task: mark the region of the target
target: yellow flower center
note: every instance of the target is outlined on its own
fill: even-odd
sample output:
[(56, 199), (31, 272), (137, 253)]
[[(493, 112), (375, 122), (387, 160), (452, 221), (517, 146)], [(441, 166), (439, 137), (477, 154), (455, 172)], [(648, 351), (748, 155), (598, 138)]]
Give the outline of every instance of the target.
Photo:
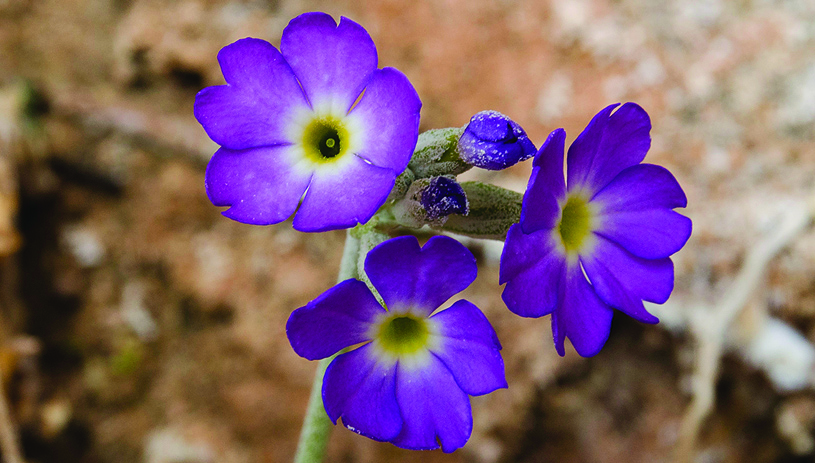
[(563, 207), (561, 217), (557, 226), (557, 230), (562, 243), (568, 255), (574, 255), (579, 254), (586, 244), (592, 230), (592, 212), (588, 201), (579, 195), (570, 195)]
[(310, 121), (303, 132), (302, 144), (306, 157), (313, 162), (322, 163), (326, 163), (335, 161), (342, 157), (347, 151), (349, 138), (349, 134), (347, 129), (340, 119), (329, 115), (315, 118)]
[(427, 347), (430, 331), (426, 319), (417, 317), (409, 313), (403, 313), (390, 316), (384, 320), (379, 327), (376, 337), (382, 350), (385, 352), (398, 358), (418, 353)]

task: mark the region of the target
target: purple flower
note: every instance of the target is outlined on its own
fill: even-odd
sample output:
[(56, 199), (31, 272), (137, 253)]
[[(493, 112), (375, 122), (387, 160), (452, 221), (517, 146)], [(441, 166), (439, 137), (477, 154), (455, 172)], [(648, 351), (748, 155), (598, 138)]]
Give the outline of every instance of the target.
[(642, 322), (657, 323), (658, 319), (646, 311), (642, 300), (663, 304), (673, 291), (673, 264), (669, 256), (681, 249), (691, 235), (691, 221), (671, 209), (686, 206), (686, 195), (670, 172), (659, 166), (641, 163), (650, 147), (650, 118), (638, 104), (626, 103), (612, 114), (617, 105), (612, 105), (599, 112), (569, 148), (567, 163), (568, 182), (564, 181), (563, 160), (565, 132), (562, 128), (552, 132), (533, 160), (533, 170), (523, 201), (520, 223), (509, 228), (501, 261), (500, 282), (507, 283), (502, 296), (509, 309), (522, 317), (539, 317), (550, 314), (555, 345), (559, 354), (564, 356), (564, 339), (568, 336), (579, 355), (590, 356), (597, 354), (608, 338), (614, 308)]
[(500, 352), (501, 346), (491, 325), (479, 309), (466, 300), (459, 300), (445, 310), (435, 311), (445, 301), (468, 286), (476, 277), (477, 269), (474, 257), (465, 247), (450, 237), (435, 236), (420, 249), (416, 237), (404, 236), (386, 241), (369, 252), (364, 270), (388, 307), (384, 309), (363, 282), (351, 279), (338, 284), (307, 305), (293, 312), (287, 324), (287, 333), (293, 349), (301, 356), (311, 360), (329, 357), (343, 349), (362, 345), (336, 357), (325, 372), (322, 394), (326, 412), (334, 424), (341, 417), (345, 426), (362, 435), (409, 449), (441, 449), (450, 452), (464, 445), (473, 431), (469, 395), (482, 395), (507, 386)]
[(460, 137), (458, 144), (459, 154), (462, 160), (473, 166), (491, 170), (499, 170), (504, 169), (533, 156), (536, 150), (534, 145), (520, 126), (508, 117), (496, 111), (482, 111), (473, 116)]
[(377, 51), (369, 34), (358, 24), (343, 16), (338, 26), (328, 14), (308, 13), (294, 18), (284, 30), (279, 51), (264, 40), (246, 38), (224, 47), (217, 56), (227, 85), (204, 88), (195, 99), (195, 115), (210, 137), (221, 146), (209, 163), (206, 174), (207, 193), (214, 205), (231, 207), (222, 214), (240, 222), (263, 225), (281, 222), (298, 210), (292, 226), (301, 231), (321, 231), (354, 226), (358, 222), (367, 222), (386, 199), (396, 177), (405, 169), (416, 144), (421, 103), (413, 87), (402, 73), (392, 68), (377, 69)]

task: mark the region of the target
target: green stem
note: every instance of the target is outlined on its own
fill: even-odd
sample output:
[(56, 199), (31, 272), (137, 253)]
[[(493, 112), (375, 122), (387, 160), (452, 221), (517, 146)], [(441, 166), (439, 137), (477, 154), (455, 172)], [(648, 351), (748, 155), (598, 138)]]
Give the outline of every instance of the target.
[(372, 229), (359, 236), (359, 247), (358, 264), (357, 268), (358, 276), (357, 278), (365, 283), (371, 291), (379, 303), (384, 307), (385, 305), (384, 301), (365, 273), (364, 264), (368, 253), (379, 244), (389, 239), (388, 235), (375, 229)]
[[(328, 366), (335, 356), (331, 357), (319, 361), (315, 375), (303, 425), (294, 460), (295, 463), (321, 463), (324, 459), (327, 443), (333, 424), (326, 414), (322, 399), (322, 385), (324, 374)], [(358, 278), (357, 264), (360, 251), (360, 239), (353, 237), (350, 230), (347, 234), (338, 277), (338, 282), (351, 278)]]

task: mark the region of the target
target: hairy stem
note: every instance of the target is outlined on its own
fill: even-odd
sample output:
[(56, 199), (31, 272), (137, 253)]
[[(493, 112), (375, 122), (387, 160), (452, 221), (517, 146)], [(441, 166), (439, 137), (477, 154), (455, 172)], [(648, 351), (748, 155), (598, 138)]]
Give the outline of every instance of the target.
[[(319, 361), (312, 388), (294, 460), (295, 463), (321, 463), (324, 459), (328, 439), (333, 425), (325, 411), (322, 399), (322, 386), (324, 374), (328, 366), (335, 356), (330, 357)], [(357, 264), (360, 251), (360, 239), (353, 237), (350, 230), (347, 234), (338, 277), (338, 282), (351, 278), (358, 278)]]

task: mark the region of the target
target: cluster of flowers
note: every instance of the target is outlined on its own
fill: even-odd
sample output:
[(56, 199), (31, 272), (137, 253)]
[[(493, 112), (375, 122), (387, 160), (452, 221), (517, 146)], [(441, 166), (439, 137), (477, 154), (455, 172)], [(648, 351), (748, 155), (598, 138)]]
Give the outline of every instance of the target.
[[(246, 38), (227, 46), (217, 55), (227, 84), (203, 89), (196, 98), (195, 115), (211, 138), (220, 145), (206, 171), (206, 190), (214, 205), (230, 207), (222, 214), (240, 222), (262, 225), (282, 222), (294, 214), (293, 228), (308, 232), (377, 225), (413, 229), (422, 227), (486, 238), (506, 239), (499, 271), (504, 300), (510, 311), (527, 318), (550, 315), (556, 351), (563, 356), (566, 337), (581, 356), (597, 355), (608, 338), (614, 308), (646, 324), (659, 321), (645, 310), (643, 302), (665, 303), (673, 289), (674, 273), (670, 256), (683, 246), (691, 234), (691, 221), (672, 209), (686, 206), (686, 197), (674, 177), (664, 168), (642, 162), (650, 146), (650, 118), (638, 104), (611, 105), (599, 112), (569, 148), (564, 176), (565, 131), (557, 128), (537, 150), (519, 125), (497, 111), (478, 112), (464, 128), (440, 129), (418, 134), (421, 101), (407, 78), (395, 68), (379, 68), (375, 44), (363, 27), (344, 17), (338, 24), (325, 13), (308, 13), (293, 19), (283, 33), (279, 50), (264, 40)], [(434, 236), (422, 247), (413, 235), (384, 240), (368, 252), (360, 278), (343, 281), (291, 315), (286, 328), (293, 350), (308, 360), (335, 357), (325, 373), (322, 396), (329, 418), (360, 434), (405, 448), (454, 450), (464, 445), (472, 432), (470, 398), (507, 387), (500, 343), (489, 321), (475, 305), (463, 299), (440, 311), (443, 303), (472, 283), (478, 273), (474, 256), (461, 244), (448, 236)], [(524, 195), (476, 182), (458, 183), (455, 176), (473, 167), (500, 170), (534, 156), (532, 174)]]

